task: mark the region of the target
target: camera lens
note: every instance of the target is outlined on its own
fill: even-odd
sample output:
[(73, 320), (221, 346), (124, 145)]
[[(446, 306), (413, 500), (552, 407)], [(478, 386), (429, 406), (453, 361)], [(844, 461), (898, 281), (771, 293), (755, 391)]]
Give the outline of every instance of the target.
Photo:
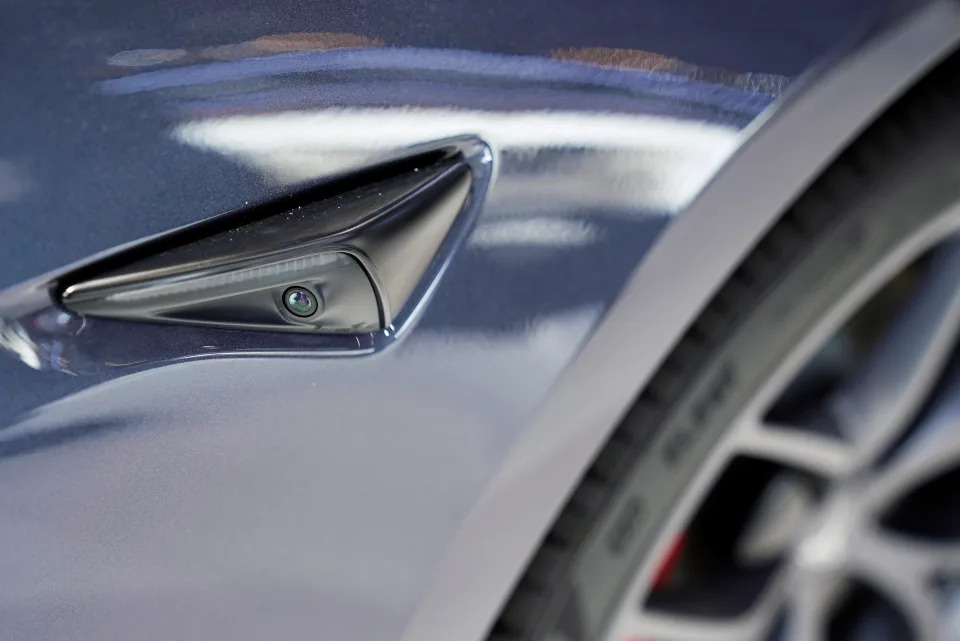
[(285, 307), (290, 313), (300, 317), (307, 317), (313, 315), (318, 309), (318, 303), (314, 294), (308, 290), (302, 287), (290, 287), (283, 294), (282, 300)]

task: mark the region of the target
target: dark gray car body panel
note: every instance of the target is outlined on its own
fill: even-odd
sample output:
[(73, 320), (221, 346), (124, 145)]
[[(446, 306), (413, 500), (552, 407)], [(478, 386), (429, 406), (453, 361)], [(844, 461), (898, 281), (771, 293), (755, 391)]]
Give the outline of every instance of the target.
[[(551, 390), (601, 322), (649, 248), (743, 142), (743, 131), (793, 77), (897, 14), (876, 2), (815, 3), (779, 10), (741, 1), (722, 3), (543, 6), (404, 3), (161, 3), (8, 3), (3, 12), (9, 32), (0, 60), (4, 133), (0, 158), (0, 288), (43, 281), (69, 265), (145, 237), (256, 204), (451, 135), (475, 135), (491, 146), (491, 176), (464, 232), (402, 331), (360, 357), (329, 357), (266, 335), (251, 340), (241, 332), (188, 336), (192, 349), (173, 349), (147, 364), (110, 357), (82, 372), (51, 351), (39, 369), (7, 356), (0, 361), (0, 619), (0, 639), (317, 638), (431, 638), (422, 603), (434, 604), (437, 578), (462, 546), (464, 528), (550, 397)], [(605, 67), (564, 59), (552, 51), (599, 48), (659, 52), (730, 74), (697, 74)], [(167, 339), (156, 326), (124, 325), (110, 350)], [(645, 340), (642, 314), (633, 341)], [(486, 602), (478, 619), (495, 615)], [(258, 37), (295, 34), (265, 43)]]

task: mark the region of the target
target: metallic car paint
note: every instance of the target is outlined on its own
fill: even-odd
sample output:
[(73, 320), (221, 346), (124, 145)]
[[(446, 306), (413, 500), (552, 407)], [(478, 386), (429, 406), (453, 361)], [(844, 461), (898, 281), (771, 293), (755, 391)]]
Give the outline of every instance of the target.
[[(100, 1), (90, 4), (12, 1), (0, 69), (5, 86), (0, 113), (6, 123), (0, 166), (0, 285), (8, 286), (121, 244), (286, 193), (291, 188), (382, 158), (428, 138), (480, 133), (492, 148), (493, 182), (469, 235), (399, 341), (366, 357), (348, 359), (223, 356), (143, 368), (109, 367), (82, 377), (32, 369), (9, 357), (0, 360), (0, 445), (1, 637), (10, 639), (297, 638), (399, 639), (409, 624), (408, 640), (439, 639), (437, 587), (446, 590), (461, 553), (477, 555), (477, 520), (513, 447), (527, 442), (532, 419), (673, 213), (681, 211), (741, 142), (740, 128), (769, 102), (769, 95), (649, 71), (601, 69), (585, 80), (586, 64), (543, 58), (555, 49), (587, 46), (640, 47), (739, 71), (797, 74), (882, 4), (852, 0), (761, 12), (751, 3), (698, 2), (672, 10), (669, 3), (544, 6), (337, 2), (318, 7), (305, 1), (136, 4)], [(247, 44), (268, 34), (304, 32), (346, 34), (322, 42), (420, 47), (431, 64), (398, 72), (376, 48), (336, 71), (342, 51), (285, 53), (290, 37)], [(473, 607), (454, 598), (450, 612), (465, 612), (461, 638), (479, 638), (513, 577), (500, 573), (475, 580), (489, 588)], [(561, 494), (590, 454), (588, 448), (557, 457), (557, 473), (542, 476)], [(555, 505), (547, 501), (523, 520), (514, 549), (523, 558)], [(179, 78), (214, 73), (212, 81), (160, 87), (155, 73)], [(509, 459), (508, 476), (537, 469), (517, 462), (522, 448)], [(117, 92), (135, 80), (149, 82), (146, 92)], [(507, 70), (493, 78), (481, 71), (495, 61)], [(243, 78), (224, 78), (228, 69), (251, 69)], [(144, 340), (145, 334), (129, 329), (124, 341)], [(538, 74), (569, 74), (544, 84)]]

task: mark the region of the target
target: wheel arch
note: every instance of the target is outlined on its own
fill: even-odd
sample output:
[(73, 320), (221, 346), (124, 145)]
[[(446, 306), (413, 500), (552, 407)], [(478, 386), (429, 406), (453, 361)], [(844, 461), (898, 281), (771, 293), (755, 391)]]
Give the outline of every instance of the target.
[(687, 328), (741, 260), (781, 214), (854, 138), (911, 86), (960, 46), (960, 3), (944, 0), (932, 3), (882, 32), (865, 39), (796, 82), (786, 97), (744, 131), (743, 144), (693, 202), (664, 233), (628, 281), (618, 299), (554, 387), (546, 403), (539, 408), (455, 536), (403, 636), (403, 641), (480, 641), (485, 638), (525, 568), (571, 492), (635, 398)]

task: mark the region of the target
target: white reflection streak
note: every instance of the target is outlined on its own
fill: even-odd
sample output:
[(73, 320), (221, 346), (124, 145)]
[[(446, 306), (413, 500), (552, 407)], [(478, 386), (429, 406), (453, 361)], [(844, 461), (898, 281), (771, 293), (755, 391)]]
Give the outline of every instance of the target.
[[(681, 210), (737, 147), (741, 138), (737, 128), (657, 116), (553, 111), (499, 112), (407, 107), (403, 108), (340, 108), (315, 111), (226, 117), (186, 123), (175, 129), (175, 138), (198, 148), (217, 152), (254, 167), (283, 184), (312, 179), (353, 168), (403, 148), (452, 137), (470, 135), (483, 139), (500, 155), (513, 151), (570, 150), (591, 184), (581, 186), (586, 189), (600, 185), (613, 192), (608, 197), (632, 206), (670, 212)], [(578, 190), (576, 167), (571, 177), (568, 165), (566, 177), (575, 181), (557, 188)]]
[(16, 321), (8, 321), (0, 318), (0, 350), (6, 350), (20, 359), (24, 364), (33, 369), (42, 370), (43, 363), (39, 355), (39, 348), (31, 339), (28, 332)]
[(592, 244), (599, 240), (599, 231), (593, 226), (583, 221), (559, 219), (536, 218), (534, 219), (504, 220), (492, 221), (478, 226), (470, 238), (469, 244), (482, 247), (523, 246), (580, 247)]

